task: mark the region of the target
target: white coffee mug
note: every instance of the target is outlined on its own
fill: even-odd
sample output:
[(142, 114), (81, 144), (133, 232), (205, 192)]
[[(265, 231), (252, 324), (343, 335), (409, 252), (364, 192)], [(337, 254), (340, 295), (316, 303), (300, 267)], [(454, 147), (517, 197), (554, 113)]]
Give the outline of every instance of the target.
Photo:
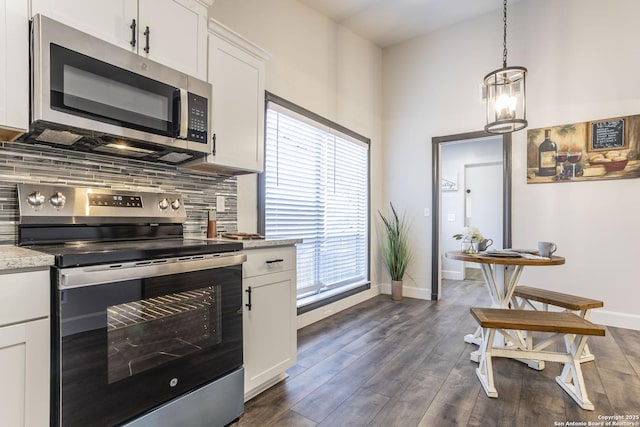
[(538, 242), (538, 249), (539, 255), (543, 257), (550, 258), (553, 253), (557, 250), (557, 247), (555, 243), (551, 242)]

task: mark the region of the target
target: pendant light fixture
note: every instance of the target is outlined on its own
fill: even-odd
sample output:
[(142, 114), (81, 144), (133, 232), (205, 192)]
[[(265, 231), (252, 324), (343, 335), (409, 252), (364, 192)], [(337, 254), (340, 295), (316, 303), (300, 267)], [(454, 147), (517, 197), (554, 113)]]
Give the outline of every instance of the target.
[(488, 74), (484, 78), (484, 82), (486, 97), (486, 124), (484, 128), (488, 133), (500, 134), (513, 132), (525, 128), (528, 124), (526, 118), (526, 92), (525, 88), (527, 69), (519, 66), (507, 67), (507, 0), (504, 0), (503, 19), (504, 23), (503, 50), (503, 67)]

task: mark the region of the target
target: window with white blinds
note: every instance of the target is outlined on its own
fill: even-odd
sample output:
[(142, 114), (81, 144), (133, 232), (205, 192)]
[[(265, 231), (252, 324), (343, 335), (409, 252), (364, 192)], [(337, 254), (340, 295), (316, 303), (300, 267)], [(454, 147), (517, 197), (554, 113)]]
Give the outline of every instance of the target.
[(265, 173), (261, 176), (264, 208), (264, 223), (262, 231), (268, 239), (302, 238), (304, 243), (297, 245), (297, 281), (298, 299), (338, 288), (343, 289), (359, 286), (368, 283), (369, 259), (369, 140), (347, 130), (351, 135), (334, 128), (330, 122), (303, 110), (299, 107), (294, 111), (270, 100), (267, 105), (265, 141)]

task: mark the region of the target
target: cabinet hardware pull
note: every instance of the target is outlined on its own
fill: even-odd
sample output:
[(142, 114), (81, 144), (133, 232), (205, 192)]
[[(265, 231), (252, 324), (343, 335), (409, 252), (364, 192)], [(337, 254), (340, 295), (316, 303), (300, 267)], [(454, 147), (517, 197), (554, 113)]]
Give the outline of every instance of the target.
[(136, 20), (134, 19), (132, 19), (132, 24), (131, 22), (130, 28), (132, 31), (131, 35), (131, 39), (130, 43), (132, 47), (135, 47), (136, 45), (136, 26), (137, 28)]
[(212, 145), (213, 143), (212, 150), (212, 155), (216, 156), (216, 134), (214, 133), (212, 137)]
[(266, 263), (269, 264), (282, 262), (285, 260), (283, 259), (275, 259), (273, 260), (267, 260)]
[(252, 305), (251, 298), (252, 292), (252, 288), (249, 286), (245, 291), (248, 295), (248, 303), (244, 305), (249, 309), (247, 310), (251, 311)]
[(149, 37), (150, 31), (149, 26), (146, 26), (146, 29), (144, 33), (146, 40), (146, 46), (144, 47), (144, 51), (147, 53), (149, 53), (150, 48), (149, 41)]

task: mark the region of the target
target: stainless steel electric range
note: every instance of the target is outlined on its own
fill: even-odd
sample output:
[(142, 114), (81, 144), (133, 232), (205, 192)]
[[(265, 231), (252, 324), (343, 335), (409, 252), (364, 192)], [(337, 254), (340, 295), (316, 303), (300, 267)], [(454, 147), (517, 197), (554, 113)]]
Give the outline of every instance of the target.
[(18, 191), (20, 213), (19, 244), (39, 251), (54, 254), (56, 261), (51, 270), (52, 298), (52, 426), (223, 426), (238, 418), (243, 411), (242, 298), (241, 267), (245, 259), (241, 243), (184, 238), (183, 230), (186, 214), (180, 195), (34, 184), (19, 184)]

